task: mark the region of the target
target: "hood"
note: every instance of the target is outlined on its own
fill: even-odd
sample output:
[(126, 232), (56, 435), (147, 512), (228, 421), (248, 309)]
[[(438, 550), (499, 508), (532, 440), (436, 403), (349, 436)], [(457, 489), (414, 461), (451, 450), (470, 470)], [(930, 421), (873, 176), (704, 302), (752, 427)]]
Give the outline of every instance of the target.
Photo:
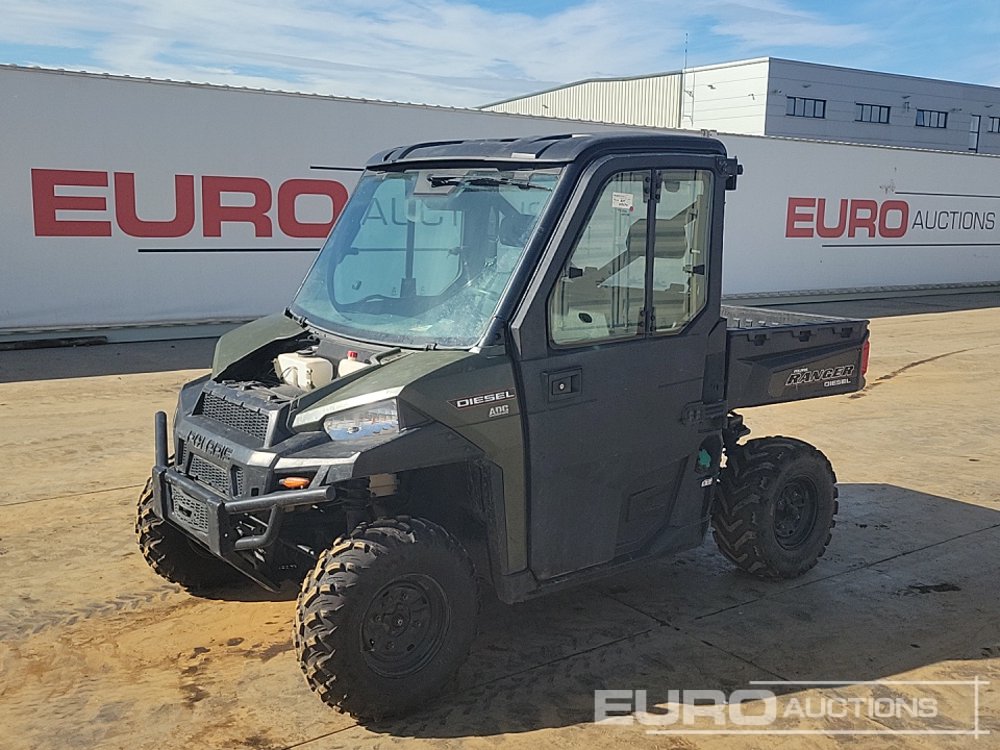
[(216, 378), (229, 367), (252, 353), (273, 342), (294, 338), (303, 334), (303, 328), (283, 313), (278, 313), (248, 323), (226, 333), (217, 342), (214, 354), (212, 369), (212, 377)]

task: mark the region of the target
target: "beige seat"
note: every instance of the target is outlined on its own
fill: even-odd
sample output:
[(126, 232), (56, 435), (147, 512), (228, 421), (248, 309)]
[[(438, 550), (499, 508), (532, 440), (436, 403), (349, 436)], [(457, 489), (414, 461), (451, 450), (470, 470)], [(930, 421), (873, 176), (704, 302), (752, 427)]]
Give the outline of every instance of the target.
[[(654, 257), (678, 259), (685, 257), (688, 252), (688, 242), (686, 232), (686, 212), (682, 211), (679, 215), (669, 219), (656, 219), (655, 227)], [(645, 253), (645, 243), (647, 228), (647, 220), (641, 219), (631, 225), (628, 233), (627, 244), (630, 257), (638, 257)]]
[[(654, 228), (655, 236), (653, 252), (654, 273), (653, 296), (658, 329), (672, 328), (673, 324), (687, 319), (690, 300), (689, 288), (690, 274), (684, 270), (684, 263), (689, 257), (689, 247), (686, 228), (687, 211), (681, 211), (678, 215), (669, 219), (656, 219)], [(645, 251), (647, 220), (641, 219), (630, 227), (627, 242), (630, 257), (640, 257)]]

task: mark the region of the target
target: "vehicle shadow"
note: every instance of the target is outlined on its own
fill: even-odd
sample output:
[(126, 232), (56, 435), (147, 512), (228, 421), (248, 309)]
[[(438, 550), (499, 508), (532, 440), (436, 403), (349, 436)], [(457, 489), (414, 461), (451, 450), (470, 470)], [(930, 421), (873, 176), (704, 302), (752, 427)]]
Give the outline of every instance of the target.
[(5, 351), (0, 351), (0, 383), (47, 380), (54, 379), (147, 373), (210, 368), (217, 338), (207, 338), (71, 347), (59, 347)]
[(297, 598), (301, 587), (301, 583), (294, 581), (286, 581), (282, 582), (278, 591), (269, 591), (250, 579), (245, 579), (233, 584), (220, 587), (200, 590), (191, 594), (197, 598), (215, 601), (238, 602), (270, 602), (293, 601)]
[(747, 688), (750, 680), (876, 680), (944, 662), (966, 663), (965, 680), (988, 669), (976, 660), (1000, 657), (1000, 554), (1000, 511), (889, 485), (841, 485), (841, 508), (831, 547), (818, 566), (798, 580), (766, 583), (737, 572), (708, 542), (698, 549), (631, 574), (511, 607), (487, 600), (472, 653), (450, 693), (424, 712), (397, 720), (364, 723), (366, 730), (396, 737), (455, 738), (498, 735), (590, 723), (593, 719), (595, 689), (646, 689), (650, 705), (667, 700), (667, 690)]

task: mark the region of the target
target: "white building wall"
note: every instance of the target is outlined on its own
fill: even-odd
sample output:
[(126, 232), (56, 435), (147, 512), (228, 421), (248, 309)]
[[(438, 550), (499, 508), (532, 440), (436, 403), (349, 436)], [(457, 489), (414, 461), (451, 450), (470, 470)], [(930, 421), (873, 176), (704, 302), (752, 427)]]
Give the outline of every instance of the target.
[(765, 131), (769, 61), (764, 58), (741, 63), (686, 69), (683, 74), (683, 113), (679, 127), (697, 130), (707, 129), (721, 132), (763, 135)]
[[(1000, 117), (1000, 89), (990, 87), (835, 67), (771, 58), (765, 133), (771, 135), (958, 151), (969, 151), (971, 115), (981, 115), (978, 153), (1000, 153), (1000, 133), (989, 133), (989, 117)], [(822, 119), (787, 116), (786, 109), (787, 96), (826, 100), (826, 117)], [(889, 124), (856, 122), (856, 103), (882, 105), (891, 107)], [(947, 128), (942, 129), (915, 126), (917, 109), (948, 112)]]
[[(1000, 88), (836, 67), (775, 58), (760, 58), (687, 69), (682, 72), (627, 79), (590, 80), (482, 108), (487, 110), (606, 123), (762, 135), (952, 151), (969, 151), (972, 115), (980, 115), (977, 152), (1000, 154), (1000, 132), (991, 132), (991, 116), (1000, 130)], [(789, 96), (826, 101), (825, 118), (786, 116), (786, 103)], [(889, 124), (857, 121), (857, 103), (891, 107)], [(916, 127), (917, 109), (947, 113), (947, 128)]]
[(511, 113), (524, 115), (572, 119), (590, 122), (668, 128), (679, 128), (681, 75), (677, 73), (625, 79), (610, 79), (586, 81), (508, 101), (484, 106), (483, 111)]

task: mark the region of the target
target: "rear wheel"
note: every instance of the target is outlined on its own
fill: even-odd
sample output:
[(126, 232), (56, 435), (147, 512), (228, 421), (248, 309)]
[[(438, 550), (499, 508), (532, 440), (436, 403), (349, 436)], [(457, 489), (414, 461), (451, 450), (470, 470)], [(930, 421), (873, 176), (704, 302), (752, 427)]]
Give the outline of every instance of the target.
[(416, 518), (400, 517), (362, 525), (321, 555), (312, 573), (304, 580), (296, 611), (294, 641), (308, 685), (327, 703), (364, 719), (403, 714), (429, 701), (446, 687), (466, 657), (477, 627), (478, 593), (471, 559), (459, 542), (440, 526)]
[(168, 522), (158, 517), (153, 510), (152, 480), (150, 479), (139, 497), (135, 529), (140, 549), (145, 560), (158, 575), (191, 591), (206, 590), (230, 585), (244, 580), (243, 576), (232, 566), (203, 549)]
[(829, 543), (838, 507), (836, 478), (829, 462), (821, 452), (807, 443), (791, 438), (772, 437), (748, 441), (731, 454), (720, 478), (719, 493), (713, 514), (714, 537), (722, 553), (744, 571), (766, 578), (794, 578), (814, 567)]

